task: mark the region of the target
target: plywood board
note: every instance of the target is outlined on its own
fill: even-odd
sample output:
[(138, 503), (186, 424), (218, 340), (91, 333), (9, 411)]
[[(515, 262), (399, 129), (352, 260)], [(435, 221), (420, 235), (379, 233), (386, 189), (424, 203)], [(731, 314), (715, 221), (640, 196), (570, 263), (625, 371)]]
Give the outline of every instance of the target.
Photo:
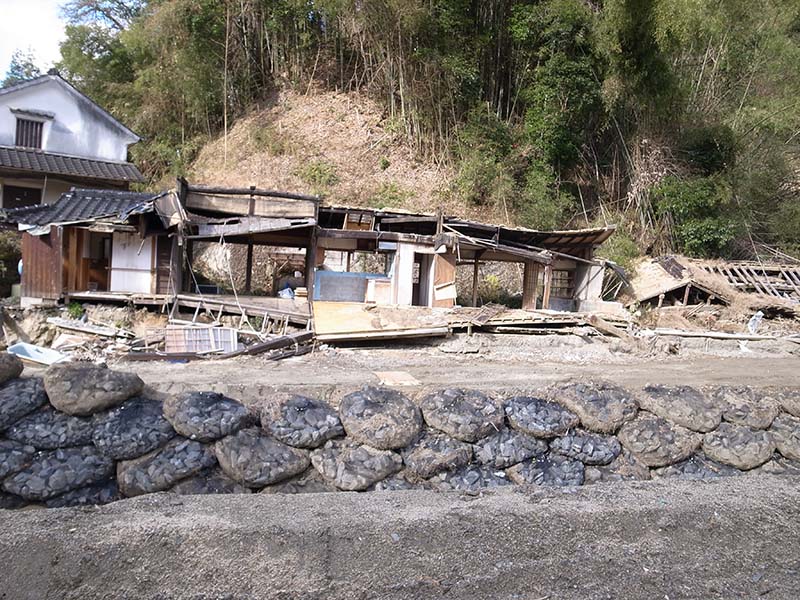
[(314, 328), (318, 339), (323, 340), (348, 339), (366, 339), (378, 337), (394, 337), (424, 335), (444, 335), (448, 333), (448, 322), (443, 314), (424, 307), (390, 306), (371, 305), (359, 303), (327, 302), (316, 301), (312, 304), (314, 319)]
[(110, 292), (128, 292), (151, 293), (154, 281), (153, 256), (153, 246), (154, 238), (143, 239), (134, 233), (114, 232), (112, 240), (111, 275)]
[(315, 218), (316, 206), (313, 201), (281, 198), (253, 197), (218, 195), (188, 192), (186, 202), (187, 208), (191, 210), (210, 211), (226, 214), (292, 218)]

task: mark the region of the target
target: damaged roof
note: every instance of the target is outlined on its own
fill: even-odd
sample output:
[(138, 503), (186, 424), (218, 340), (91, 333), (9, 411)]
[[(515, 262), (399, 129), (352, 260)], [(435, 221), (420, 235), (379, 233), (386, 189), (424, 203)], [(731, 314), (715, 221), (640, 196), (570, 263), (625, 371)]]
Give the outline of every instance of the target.
[(107, 181), (134, 182), (145, 182), (144, 177), (134, 164), (123, 162), (116, 162), (85, 158), (47, 152), (35, 149), (0, 146), (0, 168), (40, 173), (52, 175), (60, 175)]
[(115, 190), (74, 189), (69, 192), (62, 194), (58, 201), (51, 205), (42, 205), (2, 210), (2, 220), (8, 223), (33, 226), (83, 222), (103, 218), (111, 218), (123, 220), (131, 213), (139, 211), (152, 201), (162, 195), (162, 193), (121, 191)]

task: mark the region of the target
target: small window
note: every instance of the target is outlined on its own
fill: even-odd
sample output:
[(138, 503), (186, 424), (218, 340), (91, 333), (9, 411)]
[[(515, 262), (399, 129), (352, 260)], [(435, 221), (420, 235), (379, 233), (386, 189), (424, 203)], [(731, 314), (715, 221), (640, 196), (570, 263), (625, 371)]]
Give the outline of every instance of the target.
[(16, 146), (31, 148), (41, 149), (42, 145), (43, 122), (17, 118), (16, 131)]
[(572, 298), (574, 295), (574, 271), (570, 270), (554, 270), (553, 272), (551, 286), (551, 294), (553, 297), (564, 298)]

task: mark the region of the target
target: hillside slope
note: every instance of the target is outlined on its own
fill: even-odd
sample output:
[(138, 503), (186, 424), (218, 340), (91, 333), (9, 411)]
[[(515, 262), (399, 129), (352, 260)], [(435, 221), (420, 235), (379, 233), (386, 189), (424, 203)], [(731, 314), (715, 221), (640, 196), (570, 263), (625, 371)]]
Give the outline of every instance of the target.
[(188, 178), (195, 183), (241, 187), (253, 185), (257, 187), (323, 195), (327, 203), (384, 208), (389, 207), (431, 212), (440, 206), (449, 214), (496, 222), (505, 218), (489, 209), (463, 205), (446, 193), (454, 173), (450, 167), (418, 160), (398, 124), (384, 117), (379, 106), (362, 95), (320, 91), (305, 95), (292, 91), (282, 91), (266, 106), (252, 111), (231, 125), (227, 137), (219, 136), (205, 146), (189, 169)]

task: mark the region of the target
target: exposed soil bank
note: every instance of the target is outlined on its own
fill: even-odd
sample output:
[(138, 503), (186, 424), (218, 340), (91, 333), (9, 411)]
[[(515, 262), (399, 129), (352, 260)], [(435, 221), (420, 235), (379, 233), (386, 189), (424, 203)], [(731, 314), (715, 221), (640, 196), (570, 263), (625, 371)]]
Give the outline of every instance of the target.
[(745, 476), (709, 482), (662, 481), (593, 486), (585, 489), (503, 489), (480, 497), (414, 491), (367, 494), (339, 494), (178, 497), (163, 493), (95, 508), (18, 512), (0, 511), (0, 597), (16, 600), (122, 598), (168, 599), (275, 598), (331, 599), (512, 598), (531, 600), (546, 598), (795, 598), (800, 584), (800, 478)]

